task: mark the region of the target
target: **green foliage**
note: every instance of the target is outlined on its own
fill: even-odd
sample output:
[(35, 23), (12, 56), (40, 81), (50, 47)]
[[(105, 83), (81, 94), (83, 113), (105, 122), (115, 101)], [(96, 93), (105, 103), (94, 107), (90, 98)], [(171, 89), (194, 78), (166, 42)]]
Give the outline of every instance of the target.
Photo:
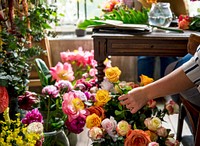
[[(4, 11), (2, 17), (3, 17), (0, 21), (1, 30), (0, 33), (0, 74), (0, 86), (5, 86), (11, 95), (11, 97), (16, 97), (24, 92), (27, 87), (29, 80), (30, 73), (32, 68), (35, 57), (42, 53), (42, 49), (38, 46), (31, 46), (29, 41), (39, 41), (49, 34), (46, 30), (50, 28), (50, 23), (57, 23), (57, 17), (56, 10), (46, 6), (42, 5), (38, 5), (34, 8), (33, 5), (30, 5), (28, 11), (29, 9), (28, 15), (23, 14), (21, 9), (15, 9), (13, 16), (9, 15), (9, 11), (11, 11), (11, 7), (8, 11)], [(8, 25), (10, 22), (12, 17), (12, 25), (10, 26)], [(8, 2), (7, 5), (11, 5), (11, 2)], [(6, 4), (2, 6), (6, 8)]]
[(117, 20), (121, 21), (125, 24), (147, 24), (148, 22), (148, 9), (143, 9), (142, 11), (138, 11), (133, 9), (124, 9), (120, 8), (122, 9), (116, 10), (115, 9), (111, 12), (107, 13), (106, 12), (104, 16), (105, 20)]
[(192, 19), (192, 23), (191, 21), (189, 28), (191, 30), (197, 31), (200, 31), (200, 15), (196, 15), (198, 16), (194, 16)]
[(35, 59), (35, 60), (38, 74), (42, 85), (44, 87), (51, 84), (54, 84), (50, 82), (52, 82), (52, 77), (50, 73), (49, 69), (46, 64), (42, 59), (38, 58)]
[(0, 50), (0, 77), (0, 86), (5, 86), (10, 89), (10, 88), (15, 90), (12, 94), (16, 94), (17, 95), (23, 93), (26, 87), (28, 82), (28, 78), (30, 73), (31, 67), (30, 63), (34, 56), (39, 54), (40, 53), (40, 49), (36, 47), (30, 48), (26, 48), (26, 43), (24, 42), (20, 42), (20, 41), (15, 35), (8, 33), (5, 29), (0, 33), (0, 37), (1, 37), (3, 42), (2, 46), (2, 50)]
[(47, 32), (47, 29), (51, 29), (51, 28), (50, 24), (53, 23), (57, 25), (58, 21), (57, 17), (56, 8), (52, 7), (50, 7), (43, 5), (38, 5), (37, 7), (33, 7), (33, 8), (29, 10), (29, 15), (26, 21), (30, 20), (31, 21), (30, 25), (31, 25), (29, 32), (33, 37), (35, 41), (40, 41), (43, 37), (44, 39), (45, 35), (52, 36), (56, 35), (52, 32)]
[(82, 29), (86, 29), (88, 27), (97, 26), (105, 24), (106, 23), (100, 22), (95, 21), (98, 20), (116, 20), (121, 21), (125, 24), (147, 24), (148, 22), (148, 9), (143, 9), (142, 11), (138, 11), (133, 9), (126, 9), (120, 8), (119, 10), (115, 10), (115, 9), (111, 12), (106, 13), (100, 18), (101, 17), (96, 17), (92, 19), (86, 20), (78, 25), (79, 28)]
[[(67, 115), (64, 114), (62, 110), (62, 94), (65, 94), (61, 92), (60, 91), (60, 96), (56, 98), (52, 98), (48, 95), (39, 95), (40, 100), (40, 104), (39, 109), (43, 114), (47, 116), (43, 118), (46, 120), (44, 124), (45, 131), (49, 131), (58, 130), (64, 127), (64, 124), (67, 118)], [(38, 58), (35, 59), (37, 71), (40, 79), (40, 81), (43, 87), (49, 86), (50, 85), (54, 85), (56, 81), (54, 80), (52, 80), (52, 75), (51, 77), (50, 71), (46, 64), (42, 59)]]

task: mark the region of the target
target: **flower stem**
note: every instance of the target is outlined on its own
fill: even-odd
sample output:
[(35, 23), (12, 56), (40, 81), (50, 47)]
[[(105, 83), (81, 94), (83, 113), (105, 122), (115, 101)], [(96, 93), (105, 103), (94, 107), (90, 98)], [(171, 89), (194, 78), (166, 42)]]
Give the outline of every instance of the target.
[(174, 31), (179, 33), (183, 33), (185, 32), (181, 29), (170, 28), (158, 26), (152, 25), (148, 25), (152, 27), (152, 28), (156, 28), (164, 30)]
[(49, 123), (48, 125), (49, 120), (50, 108), (50, 98), (48, 98), (48, 102), (47, 115), (46, 128), (47, 132), (49, 127), (48, 128)]

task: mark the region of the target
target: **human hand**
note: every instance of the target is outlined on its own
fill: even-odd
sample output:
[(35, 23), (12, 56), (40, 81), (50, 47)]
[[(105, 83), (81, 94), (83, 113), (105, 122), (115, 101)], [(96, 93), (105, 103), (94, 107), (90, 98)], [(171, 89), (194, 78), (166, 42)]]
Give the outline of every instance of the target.
[(121, 104), (126, 106), (126, 108), (130, 110), (131, 113), (135, 113), (145, 105), (148, 101), (147, 95), (146, 94), (143, 89), (145, 88), (141, 87), (138, 87), (136, 88), (135, 88), (128, 92), (128, 94), (125, 94), (123, 95), (118, 98), (119, 99)]

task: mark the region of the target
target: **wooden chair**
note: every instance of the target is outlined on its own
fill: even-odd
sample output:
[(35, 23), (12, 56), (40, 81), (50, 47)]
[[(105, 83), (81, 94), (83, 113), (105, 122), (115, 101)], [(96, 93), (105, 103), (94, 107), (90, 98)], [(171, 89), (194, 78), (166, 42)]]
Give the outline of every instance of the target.
[(177, 137), (176, 137), (178, 141), (181, 141), (182, 137), (183, 122), (186, 116), (188, 116), (189, 122), (191, 126), (193, 135), (194, 137), (194, 142), (195, 146), (199, 146), (200, 142), (200, 107), (197, 106), (193, 104), (187, 100), (185, 99), (181, 96), (180, 97), (181, 103), (180, 107), (180, 111), (178, 119), (178, 120)]

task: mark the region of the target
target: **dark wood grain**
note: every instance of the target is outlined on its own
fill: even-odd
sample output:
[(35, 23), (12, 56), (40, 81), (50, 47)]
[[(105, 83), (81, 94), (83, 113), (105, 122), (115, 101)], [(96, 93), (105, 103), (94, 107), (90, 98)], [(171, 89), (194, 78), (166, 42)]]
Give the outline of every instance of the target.
[(95, 32), (92, 36), (94, 45), (94, 58), (97, 62), (98, 78), (98, 83), (102, 82), (104, 77), (104, 73), (103, 71), (105, 67), (103, 63), (104, 60), (109, 56), (161, 56), (183, 56), (188, 53), (187, 52), (187, 45), (188, 39), (191, 33), (198, 33), (196, 32), (188, 31), (184, 31), (184, 33), (180, 33), (163, 31), (153, 31), (152, 33), (141, 35), (120, 34), (102, 33)]

